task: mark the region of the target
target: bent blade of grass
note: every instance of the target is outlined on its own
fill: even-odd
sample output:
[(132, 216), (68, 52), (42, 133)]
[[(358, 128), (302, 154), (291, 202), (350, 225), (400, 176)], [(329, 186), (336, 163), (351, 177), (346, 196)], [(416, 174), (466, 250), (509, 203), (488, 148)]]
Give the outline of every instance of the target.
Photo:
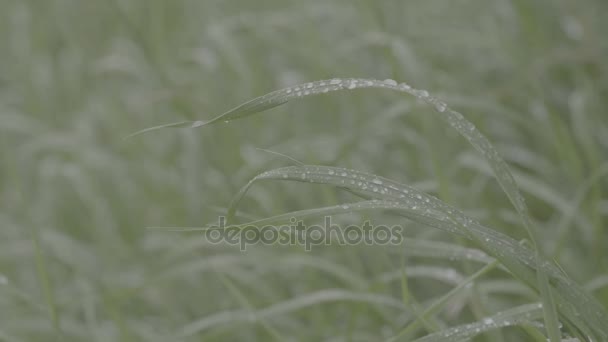
[(516, 307), (486, 318), (481, 321), (449, 328), (439, 332), (431, 334), (415, 340), (415, 342), (456, 342), (470, 339), (481, 333), (506, 327), (528, 324), (543, 317), (542, 308), (542, 304), (538, 303), (534, 304), (528, 304)]
[(187, 128), (192, 127), (192, 122), (190, 121), (180, 121), (182, 122), (177, 122), (151, 127), (146, 128), (133, 133), (128, 135), (123, 140), (127, 140), (139, 135), (153, 131), (162, 129), (167, 128)]
[[(366, 201), (346, 205), (302, 211), (302, 215), (338, 213), (362, 209), (392, 210), (398, 211), (414, 221), (447, 231), (451, 233), (462, 235), (477, 242), (483, 250), (499, 260), (503, 266), (518, 278), (532, 288), (541, 291), (537, 277), (539, 273), (547, 275), (546, 286), (553, 286), (557, 308), (562, 315), (575, 326), (589, 336), (599, 336), (600, 340), (608, 338), (608, 314), (603, 306), (571, 280), (557, 267), (552, 263), (543, 259), (534, 251), (527, 248), (508, 236), (483, 226), (456, 209), (435, 198), (413, 188), (385, 178), (359, 171), (335, 167), (317, 166), (308, 166), (302, 167), (292, 166), (267, 171), (255, 177), (237, 194), (229, 207), (228, 218), (234, 213), (240, 201), (255, 182), (263, 180), (283, 180), (326, 184), (348, 189), (356, 193), (362, 193), (380, 201)], [(293, 213), (273, 217), (283, 220), (293, 217)], [(249, 223), (256, 224), (270, 222), (266, 219)]]
[(432, 96), (425, 90), (416, 89), (405, 83), (400, 84), (393, 80), (383, 80), (352, 78), (336, 78), (332, 79), (310, 82), (274, 91), (246, 102), (206, 122), (202, 121), (185, 121), (153, 127), (134, 133), (130, 136), (169, 127), (200, 127), (221, 122), (228, 122), (264, 111), (281, 105), (295, 99), (342, 90), (350, 90), (364, 88), (379, 88), (408, 93), (425, 102), (433, 105), (447, 123), (469, 141), (474, 148), (483, 155), (493, 169), (496, 178), (522, 218), (532, 240), (536, 241), (531, 229), (524, 200), (519, 191), (516, 183), (505, 162), (486, 137), (477, 130), (475, 126), (460, 113), (451, 109), (447, 104)]

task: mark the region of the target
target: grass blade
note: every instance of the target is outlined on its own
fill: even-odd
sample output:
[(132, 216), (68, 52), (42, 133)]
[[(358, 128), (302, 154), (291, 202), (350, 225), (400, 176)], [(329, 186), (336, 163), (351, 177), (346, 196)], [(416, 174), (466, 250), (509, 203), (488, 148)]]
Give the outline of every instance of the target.
[(505, 327), (521, 325), (530, 323), (542, 317), (542, 306), (539, 302), (535, 304), (528, 304), (516, 307), (502, 312), (490, 317), (486, 318), (481, 321), (469, 324), (449, 328), (442, 331), (419, 338), (414, 342), (454, 342), (466, 340), (472, 338), (481, 333)]
[[(414, 221), (466, 237), (477, 242), (483, 250), (499, 260), (503, 266), (533, 289), (540, 292), (536, 271), (547, 275), (546, 282), (555, 293), (557, 308), (564, 318), (589, 336), (599, 336), (600, 341), (608, 336), (608, 314), (603, 306), (571, 280), (554, 264), (541, 258), (538, 263), (539, 255), (508, 236), (483, 226), (463, 213), (435, 198), (413, 188), (385, 178), (359, 171), (341, 168), (320, 166), (291, 166), (267, 171), (252, 179), (235, 197), (228, 210), (229, 216), (234, 213), (240, 201), (255, 182), (263, 180), (283, 180), (326, 184), (348, 189), (357, 193), (362, 193), (380, 201), (366, 201), (353, 204), (303, 211), (307, 214), (326, 214), (364, 209), (389, 210), (398, 211)], [(292, 213), (276, 217), (287, 219)], [(250, 223), (257, 224), (269, 222), (263, 220)]]

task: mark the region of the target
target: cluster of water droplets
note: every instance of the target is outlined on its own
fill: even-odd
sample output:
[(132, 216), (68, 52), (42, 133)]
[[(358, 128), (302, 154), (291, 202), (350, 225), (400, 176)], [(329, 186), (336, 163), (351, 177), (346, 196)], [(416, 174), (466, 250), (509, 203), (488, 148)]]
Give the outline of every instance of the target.
[(285, 101), (286, 99), (295, 98), (341, 90), (351, 90), (359, 88), (388, 88), (399, 91), (403, 91), (412, 94), (418, 98), (434, 105), (439, 112), (443, 112), (447, 109), (447, 105), (443, 102), (431, 96), (428, 91), (415, 89), (406, 83), (399, 83), (392, 79), (379, 80), (351, 78), (336, 78), (332, 79), (310, 82), (287, 88), (269, 94), (258, 99), (259, 102)]
[(492, 317), (485, 317), (482, 321), (451, 328), (432, 334), (420, 339), (419, 341), (435, 341), (439, 338), (454, 340), (459, 339), (469, 339), (483, 332), (500, 328), (517, 325), (525, 323), (528, 324), (533, 323), (534, 319), (541, 315), (542, 304), (534, 304), (524, 305), (520, 307), (497, 314)]
[(333, 185), (346, 187), (352, 190), (370, 194), (375, 198), (383, 201), (378, 207), (383, 206), (388, 209), (393, 208), (399, 210), (412, 210), (417, 214), (432, 220), (435, 227), (463, 235), (470, 238), (474, 235), (479, 239), (494, 253), (501, 256), (510, 255), (517, 255), (519, 260), (530, 266), (534, 266), (534, 260), (529, 253), (520, 253), (524, 248), (505, 236), (496, 233), (484, 227), (463, 213), (433, 197), (410, 187), (376, 176), (354, 170), (340, 168), (319, 166), (312, 166), (300, 167), (294, 166), (268, 171), (257, 177), (259, 179), (287, 179)]
[[(372, 175), (357, 171), (340, 168), (311, 166), (303, 167), (295, 166), (268, 171), (262, 174), (257, 178), (276, 178), (289, 179), (336, 185), (343, 184), (350, 189), (369, 193), (375, 197), (376, 202), (371, 207), (378, 208), (404, 210), (413, 210), (416, 214), (433, 220), (435, 227), (462, 234), (470, 238), (474, 236), (494, 255), (501, 257), (516, 258), (524, 264), (532, 268), (537, 266), (534, 254), (514, 240), (484, 227), (458, 210), (453, 208), (433, 197), (401, 184)], [(555, 276), (556, 270), (554, 266), (548, 263), (542, 263), (539, 267), (542, 271)], [(352, 205), (344, 205), (341, 209), (358, 209)], [(470, 259), (481, 259), (483, 255), (470, 255)], [(364, 204), (369, 207), (370, 203)]]
[[(417, 215), (431, 219), (435, 227), (470, 237), (467, 231), (468, 226), (474, 227), (478, 224), (462, 213), (431, 196), (405, 185), (373, 175), (353, 170), (332, 167), (314, 166), (298, 167), (294, 166), (265, 172), (257, 178), (277, 178), (343, 186), (352, 190), (370, 194), (374, 199), (383, 201), (375, 207), (379, 208), (414, 211)], [(465, 227), (464, 231), (461, 226)]]

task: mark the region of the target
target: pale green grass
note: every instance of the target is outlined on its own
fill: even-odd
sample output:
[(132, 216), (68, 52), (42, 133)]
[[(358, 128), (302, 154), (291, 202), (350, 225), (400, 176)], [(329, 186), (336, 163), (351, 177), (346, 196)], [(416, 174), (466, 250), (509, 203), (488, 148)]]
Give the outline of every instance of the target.
[[(607, 339), (608, 271), (607, 194), (608, 132), (608, 3), (598, 0), (401, 1), (165, 1), (161, 0), (65, 1), (0, 0), (0, 341), (287, 341), (380, 341), (387, 340), (454, 341), (603, 340)], [(170, 232), (145, 227), (203, 227), (229, 212), (234, 222), (280, 223), (295, 215), (316, 224), (321, 216), (332, 213), (335, 224), (402, 224), (406, 237), (401, 246), (316, 246), (308, 253), (303, 246), (251, 246), (243, 253), (235, 246), (209, 244), (200, 231)], [(175, 121), (199, 126), (245, 101), (204, 129), (157, 130), (125, 140), (133, 132)], [(405, 82), (425, 92), (371, 79)], [(279, 107), (299, 92), (302, 98)], [(332, 85), (333, 78), (354, 78)], [(266, 115), (249, 115), (273, 107)], [(322, 93), (309, 98), (305, 91)]]

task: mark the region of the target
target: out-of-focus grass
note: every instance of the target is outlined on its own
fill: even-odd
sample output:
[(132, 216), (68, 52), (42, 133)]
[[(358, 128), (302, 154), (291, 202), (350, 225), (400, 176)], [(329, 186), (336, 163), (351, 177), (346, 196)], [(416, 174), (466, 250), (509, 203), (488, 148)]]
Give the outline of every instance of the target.
[[(480, 265), (462, 256), (478, 256), (475, 245), (390, 214), (338, 215), (335, 221), (357, 223), (371, 217), (376, 224), (403, 224), (410, 243), (403, 246), (319, 246), (307, 253), (302, 246), (251, 246), (245, 254), (232, 246), (208, 244), (199, 233), (170, 233), (146, 230), (146, 226), (202, 226), (223, 214), (236, 191), (259, 172), (292, 163), (255, 147), (278, 151), (308, 164), (340, 166), (382, 175), (439, 197), (487, 225), (519, 240), (528, 238), (484, 161), (431, 113), (432, 108), (394, 93), (373, 90), (304, 99), (272, 110), (269, 114), (201, 130), (162, 130), (125, 141), (124, 137), (139, 129), (175, 121), (209, 119), (251, 98), (292, 84), (334, 77), (391, 78), (427, 89), (467, 116), (490, 139), (510, 165), (529, 206), (542, 250), (604, 305), (608, 305), (607, 199), (608, 109), (608, 4), (601, 0), (563, 1), (360, 1), (41, 1), (1, 0), (0, 10), (0, 341), (75, 340), (113, 341), (196, 340), (381, 340), (393, 337), (410, 324), (415, 306), (422, 310), (475, 273)], [(540, 299), (509, 274), (494, 269), (452, 297), (445, 308), (426, 323), (441, 330), (472, 322)], [(291, 184), (267, 184), (255, 187), (239, 207), (246, 218), (255, 219), (292, 211), (353, 201), (353, 196), (335, 189)], [(545, 332), (541, 327), (507, 328), (482, 335), (475, 340), (526, 340)], [(406, 269), (409, 302), (402, 302), (402, 264)]]

